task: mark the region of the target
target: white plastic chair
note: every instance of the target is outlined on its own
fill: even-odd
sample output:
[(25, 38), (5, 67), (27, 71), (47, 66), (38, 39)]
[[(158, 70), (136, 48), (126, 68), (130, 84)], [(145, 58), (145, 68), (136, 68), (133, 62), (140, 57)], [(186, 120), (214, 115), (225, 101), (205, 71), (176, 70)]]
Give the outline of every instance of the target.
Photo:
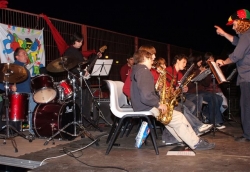
[(149, 117), (149, 116), (153, 116), (152, 112), (148, 111), (146, 111), (134, 112), (132, 108), (128, 108), (123, 106), (127, 104), (127, 99), (125, 95), (123, 94), (122, 90), (124, 83), (120, 81), (104, 80), (106, 81), (109, 88), (110, 94), (110, 109), (113, 114), (119, 119), (119, 123), (116, 127), (116, 120), (113, 124), (109, 135), (110, 135), (111, 138), (109, 142), (108, 147), (106, 151), (106, 156), (110, 152), (115, 142), (122, 127), (126, 118), (145, 118), (148, 123), (150, 130), (151, 131), (149, 135), (150, 135), (154, 148), (157, 155), (159, 154), (158, 148), (156, 143), (155, 134), (153, 131), (152, 126), (153, 126)]

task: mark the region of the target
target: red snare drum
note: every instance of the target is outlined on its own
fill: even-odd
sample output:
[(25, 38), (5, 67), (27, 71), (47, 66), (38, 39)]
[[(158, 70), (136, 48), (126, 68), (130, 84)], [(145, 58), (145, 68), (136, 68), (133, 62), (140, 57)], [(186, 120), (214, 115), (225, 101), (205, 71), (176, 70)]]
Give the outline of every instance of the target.
[(8, 95), (9, 101), (9, 120), (14, 121), (27, 121), (27, 119), (29, 108), (29, 94), (27, 93), (21, 93), (13, 92), (15, 93), (11, 93)]
[(32, 88), (34, 101), (37, 103), (47, 103), (55, 99), (55, 98), (57, 94), (56, 89), (54, 89), (53, 79), (52, 77), (48, 75), (42, 74), (43, 75), (38, 75), (31, 79), (31, 86)]
[[(35, 133), (38, 137), (46, 137), (44, 138), (50, 137), (60, 130), (62, 130), (55, 138), (60, 138), (68, 140), (73, 140), (77, 136), (73, 136), (74, 132), (75, 126), (74, 124), (71, 124), (63, 129), (62, 128), (68, 124), (74, 121), (74, 118), (73, 103), (71, 102), (62, 104), (57, 103), (41, 104), (37, 105), (34, 111), (33, 118), (33, 120), (32, 120)], [(79, 105), (75, 104), (76, 119), (77, 121), (75, 122), (79, 122), (80, 118), (80, 110)], [(79, 128), (77, 130), (78, 134), (79, 132)], [(76, 127), (79, 127), (79, 126), (76, 125)]]
[(64, 100), (69, 98), (71, 97), (73, 93), (73, 89), (72, 85), (71, 85), (69, 80), (62, 80), (59, 84), (62, 89), (63, 96), (62, 94), (60, 97), (60, 99)]

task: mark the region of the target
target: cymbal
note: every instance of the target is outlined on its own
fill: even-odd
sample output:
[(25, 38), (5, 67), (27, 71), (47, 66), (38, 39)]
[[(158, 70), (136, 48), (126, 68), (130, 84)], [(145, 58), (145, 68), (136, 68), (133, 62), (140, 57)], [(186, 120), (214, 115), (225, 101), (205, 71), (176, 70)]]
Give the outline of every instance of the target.
[(72, 69), (73, 68), (80, 62), (75, 58), (68, 56), (64, 56), (62, 57), (61, 57), (49, 63), (47, 67), (45, 68), (50, 72), (61, 72)]
[(18, 83), (23, 81), (27, 79), (28, 75), (28, 73), (25, 67), (14, 64), (7, 63), (3, 63), (1, 64), (0, 65), (0, 72), (1, 70), (0, 77), (0, 82), (1, 82)]

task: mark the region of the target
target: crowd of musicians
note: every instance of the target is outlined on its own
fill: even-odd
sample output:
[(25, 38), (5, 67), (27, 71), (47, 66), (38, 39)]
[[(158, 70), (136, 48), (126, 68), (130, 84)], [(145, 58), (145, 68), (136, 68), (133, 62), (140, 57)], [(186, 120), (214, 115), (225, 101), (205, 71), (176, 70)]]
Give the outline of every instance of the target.
[[(241, 90), (241, 114), (243, 130), (243, 135), (235, 139), (237, 141), (246, 142), (250, 141), (250, 107), (248, 104), (250, 96), (250, 14), (248, 10), (242, 9), (230, 16), (227, 25), (232, 25), (234, 30), (239, 35), (233, 36), (227, 33), (218, 26), (215, 26), (216, 33), (228, 39), (235, 47), (234, 51), (230, 54), (226, 60), (218, 59), (216, 61), (213, 54), (209, 52), (202, 54), (176, 54), (172, 60), (172, 64), (167, 64), (164, 58), (160, 57), (156, 57), (156, 50), (154, 46), (150, 45), (141, 45), (140, 48), (128, 56), (127, 63), (121, 68), (120, 73), (121, 79), (124, 83), (123, 91), (132, 107), (134, 111), (151, 111), (157, 120), (161, 114), (167, 114), (169, 110), (168, 104), (161, 102), (162, 95), (166, 92), (174, 96), (178, 102), (174, 108), (171, 119), (168, 123), (163, 124), (165, 128), (163, 135), (163, 142), (170, 143), (183, 142), (193, 149), (198, 150), (214, 149), (215, 144), (203, 139), (201, 136), (212, 129), (216, 129), (220, 130), (225, 129), (223, 112), (228, 108), (227, 100), (220, 88), (220, 85), (216, 79), (215, 74), (210, 70), (209, 63), (214, 62), (220, 67), (232, 63), (236, 63), (238, 72), (237, 85), (239, 85)], [(76, 100), (78, 108), (82, 109), (80, 112), (84, 118), (84, 122), (91, 123), (91, 108), (92, 97), (89, 89), (82, 86), (90, 84), (88, 79), (90, 74), (89, 68), (82, 68), (81, 65), (86, 64), (93, 64), (97, 59), (102, 57), (102, 52), (94, 53), (86, 59), (79, 50), (83, 43), (83, 35), (80, 33), (74, 33), (71, 37), (71, 44), (65, 52), (63, 58), (57, 59), (49, 64), (47, 68), (48, 72), (58, 72), (67, 71), (69, 76), (56, 85), (56, 89), (51, 90), (54, 86), (49, 87), (53, 80), (46, 73), (32, 78), (29, 72), (25, 67), (28, 59), (27, 52), (22, 48), (17, 48), (14, 53), (15, 64), (24, 68), (27, 72), (25, 79), (18, 82), (13, 81), (10, 74), (9, 80), (1, 78), (0, 90), (6, 91), (9, 95), (9, 99), (15, 99), (16, 93), (28, 93), (25, 97), (28, 101), (28, 110), (29, 132), (34, 135), (34, 112), (39, 110), (39, 104), (48, 104), (55, 101), (66, 105), (71, 99)], [(9, 117), (19, 121), (10, 112)], [(7, 64), (1, 64), (2, 69), (6, 68)], [(36, 83), (39, 83), (47, 89), (44, 89)], [(20, 75), (16, 73), (15, 78)], [(45, 80), (47, 85), (43, 85)]]

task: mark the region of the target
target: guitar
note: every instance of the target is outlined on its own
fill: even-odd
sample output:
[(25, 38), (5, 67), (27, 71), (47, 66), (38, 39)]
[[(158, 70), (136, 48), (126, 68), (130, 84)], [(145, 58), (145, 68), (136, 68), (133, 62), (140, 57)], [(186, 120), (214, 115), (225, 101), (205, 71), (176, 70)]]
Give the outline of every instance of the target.
[(105, 46), (104, 44), (103, 46), (99, 48), (99, 50), (96, 54), (96, 55), (90, 64), (89, 64), (87, 60), (87, 62), (83, 62), (79, 64), (78, 64), (81, 69), (84, 69), (82, 70), (88, 73), (87, 75), (84, 74), (83, 78), (85, 79), (89, 79), (90, 77), (90, 71), (94, 65), (97, 59), (101, 57), (100, 54), (100, 53), (102, 54), (107, 48), (106, 44)]

